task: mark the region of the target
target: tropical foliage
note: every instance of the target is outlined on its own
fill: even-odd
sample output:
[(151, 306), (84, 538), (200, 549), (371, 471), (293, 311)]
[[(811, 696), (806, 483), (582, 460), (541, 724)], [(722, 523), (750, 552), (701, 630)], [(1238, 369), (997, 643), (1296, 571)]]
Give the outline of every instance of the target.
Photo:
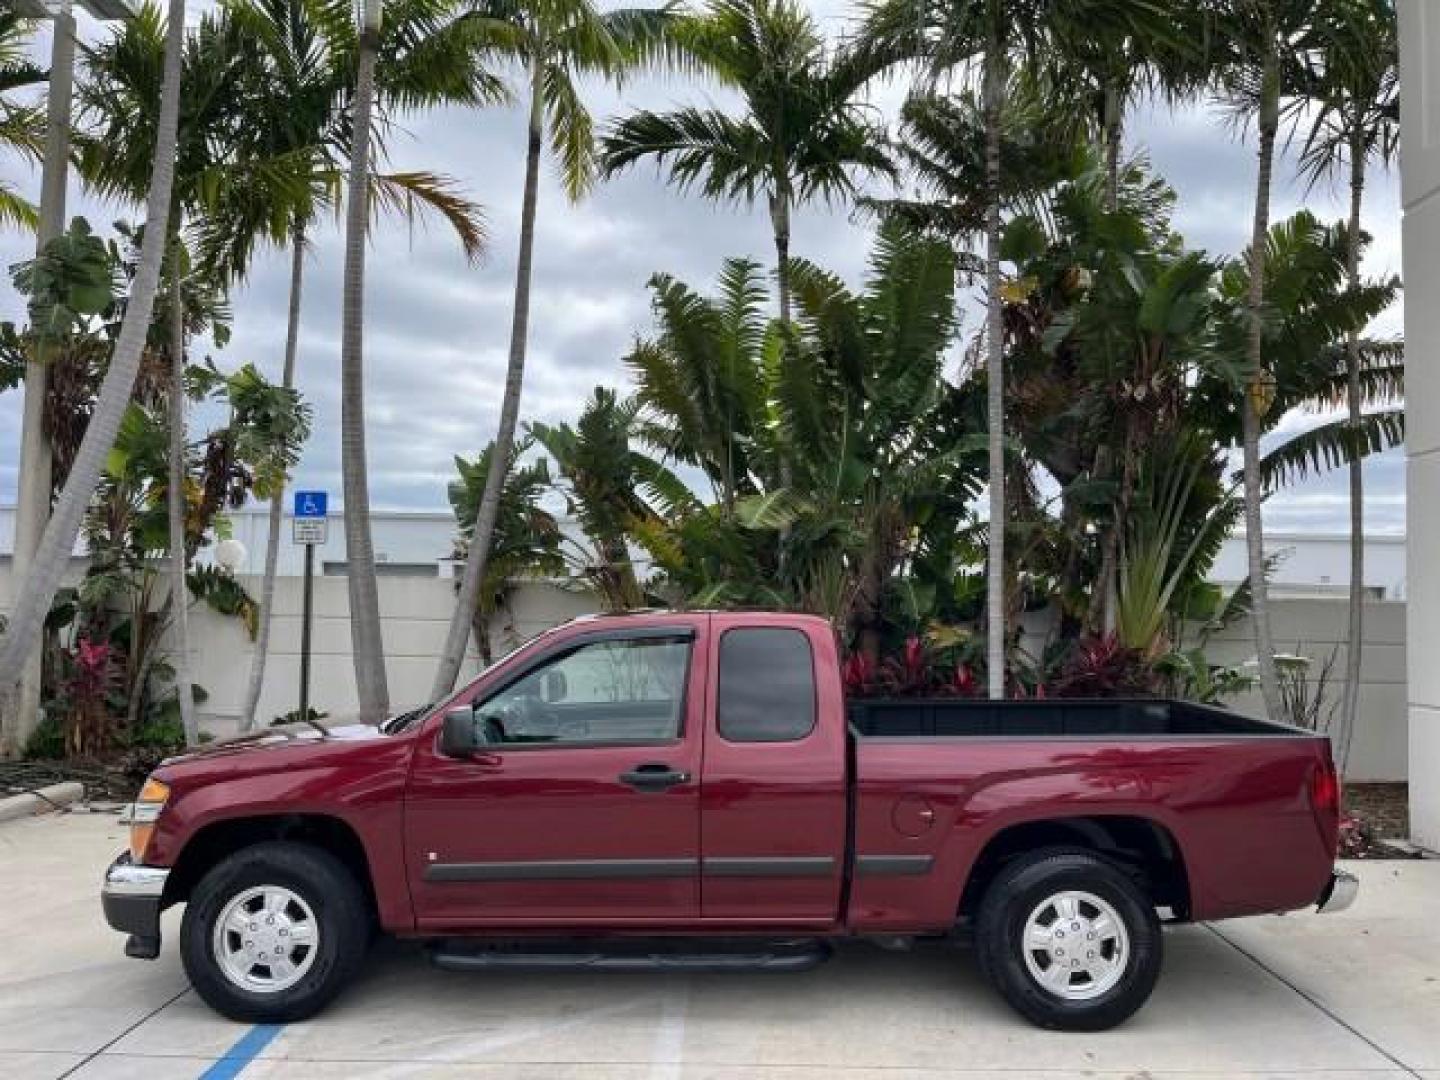
[[(183, 446), (182, 484), (177, 496), (169, 468), (171, 426), (168, 310), (161, 308), (142, 352), (139, 377), (85, 514), (82, 533), (89, 558), (81, 583), (61, 590), (46, 622), (47, 710), (69, 753), (93, 755), (179, 720), (173, 646), (164, 643), (176, 615), (176, 591), (166, 589), (155, 560), (170, 550), (170, 507), (180, 508), (185, 562), (226, 533), (225, 513), (283, 487), (309, 432), (310, 412), (293, 391), (272, 385), (249, 363), (224, 373), (211, 361), (185, 364), (184, 391), (191, 402), (209, 402), (224, 421)], [(0, 356), (17, 368), (28, 355), (43, 355), (52, 376), (48, 434), (56, 451), (55, 486), (63, 489), (100, 390), (125, 307), (123, 290), (138, 268), (139, 250), (131, 233), (107, 244), (78, 218), (65, 235), (52, 242), (36, 259), (13, 268), (14, 285), (29, 299), (30, 328), (22, 332), (8, 325), (0, 335)], [(255, 604), (235, 578), (211, 565), (190, 571), (182, 602), (193, 596), (225, 614), (238, 616), (253, 637)], [(230, 313), (222, 294), (192, 278), (185, 284), (187, 330), (224, 343)]]
[[(525, 129), (508, 359), (494, 438), (461, 447), (449, 493), (465, 568), (434, 683), (437, 698), (451, 687), (472, 633), (486, 656), (516, 582), (539, 576), (592, 592), (601, 607), (751, 605), (794, 607), (828, 616), (848, 650), (847, 681), (854, 693), (1049, 694), (1172, 693), (1208, 700), (1249, 685), (1247, 674), (1206, 659), (1218, 628), (1252, 618), (1261, 691), (1277, 716), (1296, 699), (1293, 670), (1277, 670), (1267, 604), (1264, 499), (1331, 469), (1349, 473), (1353, 557), (1341, 746), (1353, 730), (1361, 660), (1363, 459), (1403, 439), (1404, 344), (1372, 336), (1399, 285), (1364, 275), (1366, 167), (1391, 163), (1398, 149), (1397, 41), (1391, 0), (873, 0), (838, 44), (797, 0), (707, 0), (639, 9), (479, 0), (232, 0), (210, 6), (186, 29), (180, 0), (83, 44), (75, 141), (79, 176), (94, 195), (146, 208), (146, 227), (99, 237), (79, 222), (13, 275), (28, 304), (28, 327), (0, 330), (0, 390), (20, 384), (28, 360), (47, 364), (46, 424), (56, 463), (53, 519), (0, 647), (0, 701), (34, 640), (46, 640), (49, 691), (71, 752), (137, 738), (187, 680), (158, 642), (193, 597), (239, 617), (260, 636), (245, 712), (252, 721), (263, 678), (281, 493), (308, 433), (308, 412), (293, 391), (307, 245), (335, 216), (346, 224), (340, 388), (352, 627), (362, 711), (373, 720), (389, 707), (368, 521), (364, 291), (366, 233), (380, 212), (439, 215), (473, 260), (486, 240), (479, 209), (447, 175), (385, 168), (386, 142), (403, 117), (433, 106), (520, 109)], [(774, 254), (726, 258), (712, 283), (686, 282), (661, 265), (649, 282), (653, 319), (571, 418), (522, 416), (542, 162), (551, 157), (567, 197), (650, 162), (679, 191), (767, 212)], [(1140, 102), (1217, 104), (1235, 138), (1255, 137), (1254, 212), (1242, 251), (1199, 251), (1176, 229), (1176, 194), (1125, 141)], [(191, 354), (202, 340), (224, 345), (231, 295), (266, 245), (291, 255), (290, 302), (279, 386), (248, 365), (225, 371)], [(30, 22), (0, 14), (0, 153), (34, 160), (44, 143)], [(266, 579), (258, 604), (224, 574), (189, 562), (225, 530), (224, 511), (252, 497), (272, 503)], [(814, 201), (854, 210), (874, 230), (867, 271), (850, 281), (793, 249), (793, 218)], [(718, 99), (597, 118), (589, 88), (644, 73), (706, 78)], [(1272, 222), (1270, 196), (1292, 135), (1303, 181), (1343, 180), (1351, 212), (1338, 223), (1306, 211)], [(1243, 521), (1250, 579), (1225, 593), (1207, 580), (1221, 544)], [(50, 603), (81, 525), (93, 562), (83, 587)], [(0, 229), (34, 222), (29, 193), (0, 188)], [(876, 87), (901, 79), (909, 89), (892, 125), (876, 106)], [(199, 401), (226, 420), (190, 436), (185, 415)], [(162, 588), (156, 558), (169, 552), (175, 584)]]

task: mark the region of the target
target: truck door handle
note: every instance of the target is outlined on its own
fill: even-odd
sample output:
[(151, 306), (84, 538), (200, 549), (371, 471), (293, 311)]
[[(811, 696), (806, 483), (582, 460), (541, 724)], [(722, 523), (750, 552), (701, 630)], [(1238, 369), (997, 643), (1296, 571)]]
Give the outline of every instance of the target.
[(691, 775), (685, 771), (675, 770), (665, 763), (650, 762), (638, 765), (634, 769), (620, 774), (619, 781), (641, 791), (662, 791), (675, 785), (687, 782)]

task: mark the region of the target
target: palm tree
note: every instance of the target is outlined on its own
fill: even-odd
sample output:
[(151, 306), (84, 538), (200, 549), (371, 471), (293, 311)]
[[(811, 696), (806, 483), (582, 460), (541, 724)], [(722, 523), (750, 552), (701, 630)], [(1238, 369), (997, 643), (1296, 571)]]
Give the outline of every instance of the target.
[(1272, 404), (1273, 376), (1267, 370), (1264, 353), (1266, 256), (1275, 148), (1280, 129), (1287, 75), (1293, 75), (1314, 25), (1313, 0), (1212, 0), (1209, 10), (1221, 51), (1213, 58), (1216, 88), (1239, 121), (1255, 119), (1258, 140), (1258, 163), (1251, 239), (1245, 386), (1240, 399), (1247, 562), (1252, 593), (1251, 614), (1255, 632), (1260, 686), (1268, 717), (1275, 721), (1283, 716), (1269, 611), (1262, 510), (1263, 490), (1259, 445), (1263, 417)]
[[(45, 82), (47, 74), (30, 60), (27, 45), (35, 24), (13, 11), (0, 12), (0, 95)], [(10, 102), (0, 96), (0, 149), (17, 152), (34, 162), (40, 161), (45, 139), (44, 113), (38, 107)], [(0, 181), (0, 225), (34, 229), (38, 221), (37, 208), (5, 182)]]
[(351, 114), (352, 134), (346, 201), (344, 273), (342, 300), (341, 388), (342, 484), (352, 647), (361, 722), (379, 724), (389, 711), (389, 700), (379, 608), (373, 544), (369, 519), (368, 469), (365, 442), (363, 353), (365, 240), (367, 232), (372, 110), (375, 96), (375, 76), (381, 29), (382, 0), (363, 0), (355, 88)]
[(472, 15), (489, 39), (492, 54), (507, 57), (525, 70), (525, 101), (528, 113), (526, 160), (509, 359), (491, 470), (479, 511), (458, 597), (432, 687), (431, 699), (439, 699), (454, 686), (463, 658), (498, 511), (505, 470), (517, 425), (527, 346), (534, 237), (542, 147), (548, 132), (567, 196), (577, 200), (592, 186), (596, 171), (593, 122), (576, 85), (577, 78), (598, 77), (618, 84), (628, 73), (645, 64), (677, 59), (680, 54), (669, 34), (669, 9), (620, 9), (602, 13), (588, 0), (561, 0), (553, 6), (516, 5), (508, 0), (475, 0)]
[(1055, 22), (1054, 0), (925, 0), (882, 0), (870, 9), (858, 49), (865, 69), (877, 72), (898, 63), (918, 62), (931, 86), (958, 69), (979, 69), (985, 136), (984, 162), (985, 280), (987, 310), (984, 334), (989, 446), (989, 501), (987, 625), (988, 692), (991, 698), (1003, 698), (1007, 647), (1005, 608), (1005, 478), (1003, 366), (1004, 329), (1001, 272), (1002, 204), (1004, 193), (1001, 156), (1004, 114), (1009, 82), (1018, 63), (1038, 54), (1041, 40)]
[[(260, 142), (251, 152), (261, 159), (307, 158), (313, 171), (312, 194), (292, 211), (283, 238), (291, 250), (289, 294), (282, 381), (286, 389), (294, 386), (307, 241), (320, 213), (331, 205), (349, 146), (349, 100), (354, 90), (355, 29), (348, 0), (227, 0), (227, 11), (261, 46), (270, 93), (260, 97), (265, 116), (252, 127)], [(409, 109), (447, 102), (478, 104), (495, 99), (502, 90), (478, 65), (475, 51), (469, 48), (469, 26), (454, 17), (455, 5), (447, 0), (399, 0), (382, 29), (383, 64), (377, 65), (377, 106), (383, 123), (387, 104)], [(418, 210), (431, 210), (445, 218), (457, 234), (469, 259), (479, 258), (485, 235), (479, 207), (455, 193), (450, 179), (426, 172), (382, 173), (371, 167), (371, 205), (395, 211), (412, 220)], [(270, 500), (256, 642), (239, 723), (242, 731), (254, 728), (268, 655), (284, 500), (283, 485)], [(206, 227), (208, 245), (242, 268), (253, 238), (265, 232), (275, 208), (246, 189), (230, 189), (238, 197), (229, 205), (211, 211)]]
[[(712, 0), (704, 14), (686, 20), (682, 34), (688, 49), (706, 69), (744, 96), (747, 114), (737, 119), (719, 110), (688, 108), (665, 114), (643, 111), (612, 125), (605, 138), (605, 169), (609, 176), (646, 158), (653, 158), (682, 189), (698, 184), (706, 197), (753, 203), (763, 193), (768, 207), (775, 244), (780, 317), (787, 326), (791, 319), (790, 258), (791, 217), (795, 204), (819, 197), (830, 203), (856, 195), (854, 172), (894, 175), (880, 126), (864, 115), (858, 97), (871, 72), (846, 57), (830, 57), (811, 14), (792, 0)], [(778, 461), (783, 485), (792, 481), (788, 452)]]
[[(1348, 170), (1349, 198), (1347, 276), (1350, 289), (1359, 287), (1362, 245), (1362, 213), (1367, 165), (1373, 160), (1386, 165), (1393, 161), (1399, 146), (1399, 91), (1397, 26), (1393, 0), (1332, 0), (1320, 8), (1317, 19), (1324, 27), (1315, 55), (1318, 71), (1307, 67), (1301, 86), (1303, 98), (1315, 108), (1301, 156), (1301, 167), (1312, 183)], [(1363, 647), (1364, 601), (1364, 464), (1361, 457), (1365, 425), (1362, 379), (1366, 349), (1358, 331), (1350, 334), (1346, 349), (1346, 422), (1359, 443), (1348, 456), (1350, 515), (1350, 581), (1345, 674), (1337, 755), (1343, 771), (1357, 721)]]
[(179, 108), (185, 7), (184, 0), (169, 0), (160, 112), (156, 127), (144, 238), (122, 325), (89, 425), (37, 549), (31, 571), (20, 585), (7, 627), (0, 637), (0, 685), (8, 685), (18, 677), (52, 602), (81, 523), (127, 409), (147, 336), (166, 246), (174, 175)]
[(880, 127), (865, 114), (858, 98), (869, 73), (862, 67), (828, 55), (822, 35), (808, 9), (793, 0), (711, 0), (704, 13), (687, 20), (682, 31), (688, 48), (705, 68), (744, 97), (745, 114), (738, 118), (716, 109), (686, 108), (669, 113), (639, 112), (611, 125), (604, 138), (604, 169), (609, 176), (649, 158), (668, 168), (670, 179), (684, 189), (696, 184), (707, 198), (753, 202), (764, 196), (773, 228), (781, 319), (790, 322), (789, 250), (794, 205), (819, 197), (830, 203), (855, 195), (855, 172), (893, 175)]
[[(186, 287), (192, 272), (221, 288), (242, 274), (255, 239), (248, 235), (205, 265), (191, 265), (183, 235), (218, 205), (233, 200), (233, 187), (242, 186), (250, 203), (263, 201), (274, 208), (255, 224), (254, 233), (275, 235), (275, 221), (284, 219), (288, 208), (307, 201), (309, 190), (301, 160), (257, 157), (246, 143), (252, 122), (244, 110), (264, 84), (257, 53), (246, 33), (226, 12), (206, 13), (191, 37), (182, 62), (182, 92), (186, 104), (178, 135), (176, 175), (168, 224), (168, 352), (171, 367), (169, 487), (170, 583), (174, 604), (172, 628), (176, 682), (182, 722), (188, 743), (198, 739), (189, 669), (185, 464), (186, 446)], [(154, 78), (163, 49), (160, 13), (149, 5), (120, 32), (100, 44), (85, 47), (85, 76), (78, 91), (82, 119), (93, 126), (76, 133), (81, 173), (93, 190), (104, 196), (139, 199), (144, 190), (146, 136), (156, 123)]]
[[(534, 445), (531, 439), (521, 439), (514, 444), (492, 540), (492, 551), (472, 619), (472, 630), (482, 663), (487, 666), (494, 661), (489, 622), (498, 610), (508, 607), (508, 599), (518, 581), (525, 578), (561, 575), (566, 565), (561, 553), (563, 536), (556, 518), (540, 504), (553, 482), (544, 457), (522, 464), (522, 459)], [(448, 495), (461, 534), (456, 545), (457, 556), (462, 558), (470, 543), (489, 470), (493, 444), (486, 447), (472, 463), (457, 456), (455, 462), (459, 478), (449, 484)]]
[(1106, 178), (1105, 205), (1112, 213), (1117, 209), (1125, 122), (1130, 109), (1145, 95), (1156, 95), (1172, 103), (1182, 102), (1201, 92), (1208, 73), (1202, 48), (1203, 28), (1193, 5), (1177, 0), (1117, 0), (1084, 6), (1082, 1), (1071, 15), (1084, 14), (1083, 18), (1071, 17), (1058, 21), (1056, 44), (1038, 60), (1046, 98), (1069, 105), (1078, 98), (1085, 106), (1079, 114), (1071, 113), (1096, 140), (1103, 152)]

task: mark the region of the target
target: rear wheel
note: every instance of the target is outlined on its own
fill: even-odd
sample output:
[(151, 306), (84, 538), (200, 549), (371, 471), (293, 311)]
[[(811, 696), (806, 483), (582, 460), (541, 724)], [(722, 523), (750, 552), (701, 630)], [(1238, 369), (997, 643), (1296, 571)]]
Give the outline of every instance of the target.
[(181, 931), (181, 953), (185, 970), (200, 996), (213, 1008), (230, 1018), (252, 1022), (289, 1022), (312, 1015), (330, 1001), (357, 972), (369, 941), (369, 919), (364, 895), (349, 870), (328, 852), (305, 844), (272, 841), (244, 849), (217, 864), (198, 883), (185, 910)]
[(1116, 866), (1086, 851), (1051, 851), (1025, 857), (1010, 864), (985, 891), (976, 922), (976, 947), (982, 970), (1011, 1005), (1034, 1024), (1051, 1029), (1086, 1031), (1104, 1030), (1123, 1022), (1146, 1002), (1159, 976), (1162, 958), (1162, 933), (1153, 905), (1142, 889)]

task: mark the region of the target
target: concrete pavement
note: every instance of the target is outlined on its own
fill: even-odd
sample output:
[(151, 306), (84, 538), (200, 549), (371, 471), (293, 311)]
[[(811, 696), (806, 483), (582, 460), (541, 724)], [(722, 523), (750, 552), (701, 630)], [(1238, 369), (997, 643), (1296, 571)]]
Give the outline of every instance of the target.
[(827, 965), (803, 975), (627, 976), (444, 973), (429, 967), (414, 946), (388, 943), (376, 950), (361, 981), (317, 1020), (276, 1029), (257, 1029), (218, 1018), (189, 991), (174, 948), (179, 911), (167, 913), (165, 952), (153, 964), (123, 958), (120, 937), (104, 925), (98, 905), (98, 876), (125, 838), (114, 816), (81, 812), (0, 825), (0, 862), (10, 873), (0, 926), (0, 1076), (7, 1080), (63, 1077), (224, 1078), (478, 1077), (523, 1080), (735, 1080), (752, 1077), (858, 1080), (913, 1078), (1147, 1078), (1176, 1080), (1422, 1077), (1440, 1080), (1440, 861), (1358, 864), (1363, 888), (1355, 908), (1338, 916), (1291, 915), (1177, 929), (1168, 935), (1165, 972), (1150, 1005), (1118, 1031), (1092, 1035), (1043, 1033), (1022, 1022), (985, 986), (966, 951), (937, 945), (898, 955), (863, 946), (846, 947)]

